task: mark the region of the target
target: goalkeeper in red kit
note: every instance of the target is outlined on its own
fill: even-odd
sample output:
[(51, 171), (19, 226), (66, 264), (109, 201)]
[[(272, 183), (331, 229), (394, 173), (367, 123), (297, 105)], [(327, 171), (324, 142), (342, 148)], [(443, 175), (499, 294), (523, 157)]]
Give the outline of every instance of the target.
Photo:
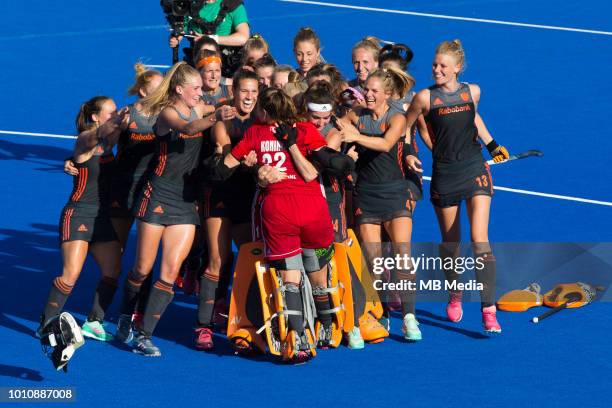
[(242, 159), (251, 151), (256, 151), (258, 164), (274, 167), (284, 175), (283, 179), (262, 189), (261, 219), (266, 261), (282, 275), (288, 320), (287, 344), (283, 345), (283, 358), (288, 361), (297, 362), (306, 360), (311, 356), (309, 352), (313, 339), (309, 339), (302, 310), (302, 271), (306, 272), (312, 287), (314, 301), (321, 327), (318, 337), (324, 342), (331, 337), (332, 315), (324, 312), (331, 309), (327, 286), (327, 266), (333, 255), (333, 228), (327, 205), (318, 176), (319, 169), (342, 175), (348, 174), (355, 167), (352, 159), (327, 147), (325, 140), (312, 124), (298, 121), (296, 108), (290, 97), (278, 89), (268, 88), (260, 95), (256, 113), (258, 121), (246, 131), (243, 139), (225, 156), (218, 154), (212, 165), (215, 178), (225, 179), (236, 169)]

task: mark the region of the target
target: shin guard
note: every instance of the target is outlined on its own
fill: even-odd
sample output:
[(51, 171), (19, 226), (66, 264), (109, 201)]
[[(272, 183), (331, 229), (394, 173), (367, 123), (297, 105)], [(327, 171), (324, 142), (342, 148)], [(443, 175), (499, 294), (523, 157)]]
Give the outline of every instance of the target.
[(166, 308), (172, 301), (174, 293), (172, 289), (174, 285), (166, 282), (165, 282), (160, 279), (154, 284), (149, 297), (142, 324), (141, 333), (147, 337), (151, 337), (154, 330)]
[(150, 274), (146, 276), (141, 275), (131, 270), (128, 274), (125, 281), (123, 294), (121, 308), (121, 314), (132, 315), (136, 310), (136, 306), (139, 300), (140, 293), (143, 282), (145, 281)]
[(480, 294), (481, 298), (481, 304), (482, 308), (491, 306), (495, 304), (496, 288), (496, 260), (494, 255), (490, 252), (486, 252), (484, 253), (476, 253), (474, 258), (482, 258), (484, 267), (481, 269), (476, 268), (476, 276), (477, 282), (483, 284), (483, 289)]
[(54, 280), (49, 292), (47, 302), (46, 302), (42, 318), (42, 324), (55, 316), (59, 315), (72, 291), (73, 287), (64, 283), (61, 277), (56, 277)]
[(387, 331), (378, 321), (383, 315), (383, 308), (378, 294), (374, 288), (372, 278), (368, 269), (366, 261), (354, 232), (349, 229), (348, 234), (349, 238), (346, 245), (346, 250), (348, 257), (348, 265), (351, 279), (353, 300), (354, 304), (354, 317), (355, 325), (359, 326), (361, 334), (364, 340), (371, 343), (378, 343), (383, 341), (389, 334)]
[[(260, 263), (256, 261), (256, 271), (262, 303), (262, 308), (264, 323), (263, 327), (259, 329), (258, 333), (265, 330), (270, 354), (281, 356), (286, 360), (292, 360), (301, 352), (305, 352), (310, 357), (316, 356), (313, 317), (313, 302), (309, 282), (302, 271), (301, 283), (299, 287), (299, 294), (293, 294), (295, 285), (285, 285), (280, 276), (274, 268), (267, 268)], [(291, 322), (292, 325), (299, 325), (301, 319), (301, 330), (289, 330), (290, 317), (299, 317)], [(286, 294), (293, 293), (289, 295), (290, 307), (287, 301)], [(301, 297), (301, 305), (295, 301)]]
[(117, 289), (117, 279), (104, 276), (98, 283), (94, 297), (93, 305), (88, 317), (88, 321), (97, 321), (102, 322), (109, 307), (112, 302), (115, 293)]
[(266, 349), (266, 344), (262, 336), (258, 333), (258, 329), (264, 325), (262, 313), (262, 302), (256, 274), (255, 263), (263, 261), (263, 244), (259, 242), (245, 243), (240, 247), (234, 273), (233, 282), (229, 305), (227, 336), (234, 350), (241, 354), (264, 353)]

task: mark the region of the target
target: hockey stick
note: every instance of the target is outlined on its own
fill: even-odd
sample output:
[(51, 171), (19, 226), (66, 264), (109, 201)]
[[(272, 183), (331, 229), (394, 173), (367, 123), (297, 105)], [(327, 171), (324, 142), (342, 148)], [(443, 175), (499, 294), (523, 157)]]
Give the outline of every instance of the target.
[(539, 150), (529, 150), (524, 152), (512, 155), (506, 160), (499, 162), (495, 163), (493, 159), (487, 161), (487, 164), (492, 165), (507, 163), (507, 162), (515, 160), (522, 159), (530, 157), (541, 157), (543, 156), (543, 152)]
[(578, 301), (582, 298), (579, 294), (574, 292), (569, 294), (565, 296), (566, 302), (546, 312), (539, 316), (531, 318), (533, 323), (537, 323), (542, 320), (562, 310), (567, 308), (567, 306), (574, 302)]

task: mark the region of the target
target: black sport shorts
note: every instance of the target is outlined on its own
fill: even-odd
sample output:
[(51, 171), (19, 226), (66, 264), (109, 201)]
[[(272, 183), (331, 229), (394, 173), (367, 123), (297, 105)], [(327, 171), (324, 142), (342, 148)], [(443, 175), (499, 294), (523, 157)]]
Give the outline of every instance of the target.
[(100, 215), (97, 207), (76, 206), (68, 204), (63, 208), (60, 219), (59, 226), (59, 235), (60, 243), (79, 240), (85, 241), (90, 243), (115, 241), (118, 239), (108, 213)]
[(461, 201), (471, 198), (477, 195), (482, 195), (493, 196), (493, 184), (491, 175), (488, 164), (484, 161), (481, 155), (468, 160), (450, 163), (446, 163), (434, 162), (430, 191), (431, 201), (434, 206), (442, 208), (460, 205)]
[(411, 193), (408, 184), (405, 180), (399, 180), (381, 184), (375, 184), (357, 183), (354, 190), (353, 197), (353, 211), (355, 219), (355, 224), (380, 224), (396, 218), (405, 217), (412, 217)]
[(148, 181), (139, 195), (139, 199), (135, 203), (133, 210), (133, 215), (140, 220), (148, 223), (166, 226), (171, 225), (180, 225), (185, 224), (200, 225), (200, 218), (198, 212), (198, 208), (193, 194), (189, 194), (190, 199), (186, 199), (184, 193), (152, 181)]
[(255, 195), (255, 184), (253, 181), (251, 186), (245, 186), (241, 189), (231, 188), (221, 185), (214, 186), (206, 188), (202, 202), (203, 218), (212, 218), (210, 217), (228, 218), (234, 225), (246, 223), (251, 223), (252, 215), (253, 200)]
[(133, 208), (134, 204), (138, 199), (141, 191), (147, 179), (143, 176), (131, 175), (117, 175), (113, 181), (113, 185), (111, 193), (111, 205), (110, 212), (111, 218), (133, 218)]

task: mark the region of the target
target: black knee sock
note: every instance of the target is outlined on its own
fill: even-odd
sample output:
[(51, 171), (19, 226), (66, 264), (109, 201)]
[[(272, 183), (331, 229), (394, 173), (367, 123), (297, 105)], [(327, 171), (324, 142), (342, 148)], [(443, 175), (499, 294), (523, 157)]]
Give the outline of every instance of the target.
[[(450, 285), (452, 282), (456, 282), (460, 280), (460, 275), (456, 272), (454, 267), (455, 261), (459, 254), (460, 249), (458, 243), (442, 243), (439, 247), (439, 255), (441, 259), (442, 263), (442, 267), (447, 281)], [(452, 268), (451, 266), (451, 262), (448, 258), (452, 259)]]
[(234, 259), (233, 254), (230, 254), (226, 260), (221, 271), (219, 279), (219, 283), (217, 291), (216, 299), (226, 299), (228, 296), (228, 289), (231, 281), (233, 269), (233, 263)]
[[(399, 296), (401, 301), (402, 311), (402, 315), (404, 316), (408, 313), (415, 314), (415, 299), (416, 291), (410, 290), (407, 288), (404, 290), (399, 290)], [(394, 275), (395, 277), (395, 282), (398, 283), (403, 280), (412, 282), (416, 282), (416, 276), (408, 271), (395, 271)]]
[(57, 277), (53, 281), (44, 310), (41, 323), (44, 324), (51, 318), (59, 314), (63, 308), (74, 286), (67, 285), (62, 281), (61, 277)]
[(104, 276), (98, 283), (95, 293), (92, 307), (87, 320), (90, 321), (96, 321), (103, 322), (105, 314), (112, 301), (117, 288), (117, 279)]
[(198, 312), (198, 327), (207, 327), (211, 325), (212, 315), (217, 291), (219, 284), (219, 277), (209, 273), (207, 269), (201, 277), (200, 280), (200, 288)]
[(477, 282), (483, 284), (483, 289), (480, 293), (481, 297), (481, 308), (492, 306), (495, 302), (496, 290), (496, 261), (495, 256), (490, 252), (485, 253), (475, 254), (475, 258), (482, 258), (482, 264), (484, 265), (480, 270), (477, 263), (476, 268), (476, 276)]
[[(331, 326), (332, 322), (332, 316), (329, 312), (329, 309), (331, 309), (329, 295), (326, 293), (321, 293), (323, 288), (313, 288), (313, 296), (317, 313), (317, 318), (324, 327), (327, 328)], [(324, 312), (327, 311), (327, 313)]]
[(150, 273), (142, 283), (138, 297), (136, 311), (141, 314), (145, 314), (144, 313), (148, 300), (151, 291), (152, 283), (152, 273)]
[(149, 297), (143, 318), (142, 327), (139, 332), (147, 337), (151, 337), (154, 330), (162, 315), (167, 307), (171, 302), (174, 294), (173, 289), (173, 284), (165, 282), (160, 279), (154, 284)]
[(123, 294), (122, 300), (121, 311), (122, 314), (132, 315), (134, 313), (139, 296), (142, 284), (146, 277), (136, 273), (132, 269), (126, 278)]
[[(302, 297), (300, 289), (298, 285), (291, 283), (285, 284), (285, 295), (286, 309), (288, 310), (302, 312), (303, 310)], [(289, 314), (288, 317), (288, 328), (291, 330), (295, 330), (300, 336), (303, 331), (303, 315), (297, 315)]]

